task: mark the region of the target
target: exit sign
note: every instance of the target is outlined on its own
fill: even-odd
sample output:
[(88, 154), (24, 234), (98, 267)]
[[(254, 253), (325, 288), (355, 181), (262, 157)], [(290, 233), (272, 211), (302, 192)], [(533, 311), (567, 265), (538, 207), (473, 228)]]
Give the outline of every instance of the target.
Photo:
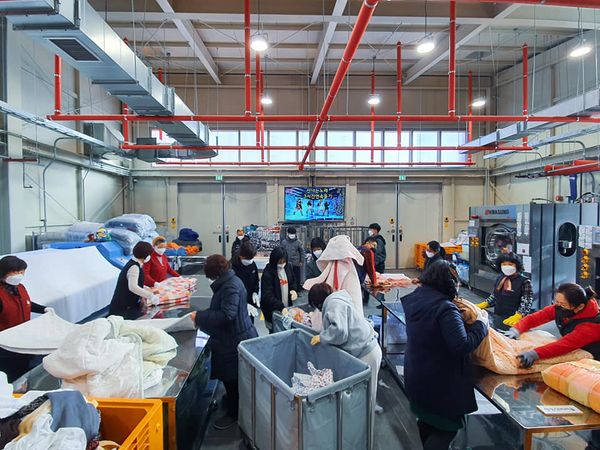
[(216, 175), (215, 178), (216, 181), (223, 181), (223, 175)]
[(401, 181), (405, 181), (407, 180), (407, 176), (405, 175), (399, 175), (398, 180)]

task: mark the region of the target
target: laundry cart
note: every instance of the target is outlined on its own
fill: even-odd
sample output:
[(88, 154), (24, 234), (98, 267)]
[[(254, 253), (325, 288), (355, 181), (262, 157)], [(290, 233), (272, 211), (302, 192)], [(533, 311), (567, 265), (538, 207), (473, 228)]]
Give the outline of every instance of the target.
[[(372, 446), (370, 392), (370, 368), (366, 364), (337, 348), (321, 344), (313, 347), (310, 343), (312, 335), (298, 328), (242, 342), (239, 347), (239, 379), (240, 401), (239, 423), (250, 448), (264, 450), (300, 450), (309, 449), (330, 450), (370, 450)], [(332, 385), (316, 390), (305, 396), (296, 395), (291, 388), (293, 373), (308, 373), (307, 363), (312, 362), (317, 369), (329, 368), (333, 371), (334, 381)]]

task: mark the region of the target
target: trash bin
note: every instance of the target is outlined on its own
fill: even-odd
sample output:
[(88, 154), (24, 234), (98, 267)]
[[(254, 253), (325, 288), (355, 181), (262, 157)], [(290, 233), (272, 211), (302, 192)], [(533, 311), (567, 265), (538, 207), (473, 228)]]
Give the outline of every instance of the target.
[[(298, 328), (241, 342), (239, 346), (239, 379), (240, 401), (239, 424), (250, 446), (262, 450), (314, 450), (368, 450), (372, 448), (371, 435), (370, 370), (369, 366), (338, 348), (326, 345), (310, 346), (312, 335)], [(314, 391), (307, 396), (295, 395), (291, 387), (293, 372), (308, 373), (307, 362), (312, 362), (317, 369), (329, 368), (333, 371), (334, 384)]]

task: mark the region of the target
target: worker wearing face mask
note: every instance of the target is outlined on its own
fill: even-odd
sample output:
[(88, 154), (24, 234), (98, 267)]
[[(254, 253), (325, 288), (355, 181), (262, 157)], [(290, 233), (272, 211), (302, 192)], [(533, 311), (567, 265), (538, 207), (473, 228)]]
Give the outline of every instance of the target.
[(241, 245), (238, 251), (231, 260), (231, 265), (235, 274), (243, 283), (246, 289), (247, 294), (248, 312), (253, 323), (254, 323), (254, 317), (258, 317), (258, 309), (260, 305), (259, 290), (260, 292), (258, 269), (254, 259), (257, 253), (253, 244), (249, 241), (245, 241)]
[(261, 283), (261, 309), (264, 314), (266, 327), (272, 334), (272, 318), (273, 312), (277, 311), (282, 312), (298, 298), (298, 294), (293, 287), (295, 284), (294, 274), (288, 262), (288, 258), (286, 250), (282, 247), (276, 247), (271, 253), (269, 262), (263, 272)]
[(383, 236), (380, 234), (381, 230), (381, 226), (377, 223), (373, 223), (369, 225), (368, 236), (375, 238), (377, 242), (377, 245), (375, 249), (375, 268), (377, 272), (381, 274), (385, 273), (385, 264), (387, 256), (386, 249), (386, 242)]
[(522, 368), (529, 368), (538, 360), (558, 357), (578, 349), (582, 349), (591, 353), (596, 360), (600, 360), (600, 312), (596, 298), (596, 293), (589, 287), (585, 289), (578, 284), (566, 283), (559, 286), (556, 293), (554, 305), (549, 306), (524, 318), (506, 333), (509, 338), (517, 339), (525, 332), (549, 322), (555, 322), (562, 337), (557, 341), (538, 347), (530, 351), (518, 355)]
[(523, 269), (520, 259), (517, 255), (511, 253), (502, 255), (498, 258), (496, 263), (501, 269), (501, 273), (496, 280), (494, 290), (487, 300), (476, 305), (483, 310), (494, 306), (493, 320), (493, 324), (496, 329), (503, 330), (507, 330), (511, 327), (516, 325), (522, 318), (530, 313), (533, 300), (533, 294), (531, 281), (521, 273)]
[(427, 245), (425, 252), (425, 257), (426, 257), (424, 270), (426, 269), (432, 264), (436, 263), (437, 261), (444, 260), (446, 255), (445, 251), (438, 241), (430, 241)]
[(251, 241), (250, 240), (250, 239), (245, 233), (244, 229), (240, 228), (236, 230), (236, 237), (232, 245), (231, 254), (233, 259), (239, 251), (242, 244), (242, 243)]
[(109, 310), (109, 315), (118, 315), (130, 320), (135, 320), (143, 315), (146, 304), (155, 305), (159, 305), (159, 298), (150, 289), (144, 288), (144, 276), (143, 265), (149, 263), (153, 249), (152, 244), (142, 241), (136, 244), (133, 249), (133, 256), (129, 262), (124, 266), (119, 275)]
[[(0, 261), (0, 331), (19, 325), (30, 320), (32, 312), (40, 314), (46, 312), (53, 311), (52, 308), (48, 308), (31, 301), (27, 290), (23, 284), (27, 263), (16, 256), (5, 256)], [(34, 357), (30, 355), (20, 354), (0, 349), (0, 370), (6, 373), (9, 382), (13, 381), (31, 369), (30, 364)]]
[(295, 291), (300, 291), (302, 284), (302, 267), (305, 261), (306, 253), (303, 245), (297, 238), (297, 231), (295, 227), (289, 227), (287, 230), (286, 238), (281, 241), (281, 246), (286, 250), (288, 257), (288, 263), (291, 267), (294, 277), (294, 283), (290, 284)]
[(306, 269), (306, 278), (310, 279), (318, 277), (322, 272), (318, 267), (316, 263), (326, 246), (325, 242), (321, 237), (316, 237), (311, 240), (311, 254), (307, 262)]
[(178, 277), (181, 275), (174, 270), (173, 270), (169, 264), (168, 258), (165, 254), (167, 247), (166, 237), (158, 236), (152, 242), (153, 251), (148, 262), (143, 265), (144, 279), (144, 285), (146, 286), (153, 287), (170, 277)]

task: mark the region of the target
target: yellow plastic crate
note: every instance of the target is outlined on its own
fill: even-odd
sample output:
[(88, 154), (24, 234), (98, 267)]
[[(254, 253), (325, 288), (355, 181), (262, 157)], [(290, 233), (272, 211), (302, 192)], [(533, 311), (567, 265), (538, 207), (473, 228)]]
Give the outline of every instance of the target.
[(163, 435), (163, 410), (161, 400), (147, 399), (143, 400), (129, 399), (97, 399), (99, 410), (101, 414), (101, 421), (100, 430), (102, 439), (113, 441), (121, 445), (120, 450), (164, 450)]

